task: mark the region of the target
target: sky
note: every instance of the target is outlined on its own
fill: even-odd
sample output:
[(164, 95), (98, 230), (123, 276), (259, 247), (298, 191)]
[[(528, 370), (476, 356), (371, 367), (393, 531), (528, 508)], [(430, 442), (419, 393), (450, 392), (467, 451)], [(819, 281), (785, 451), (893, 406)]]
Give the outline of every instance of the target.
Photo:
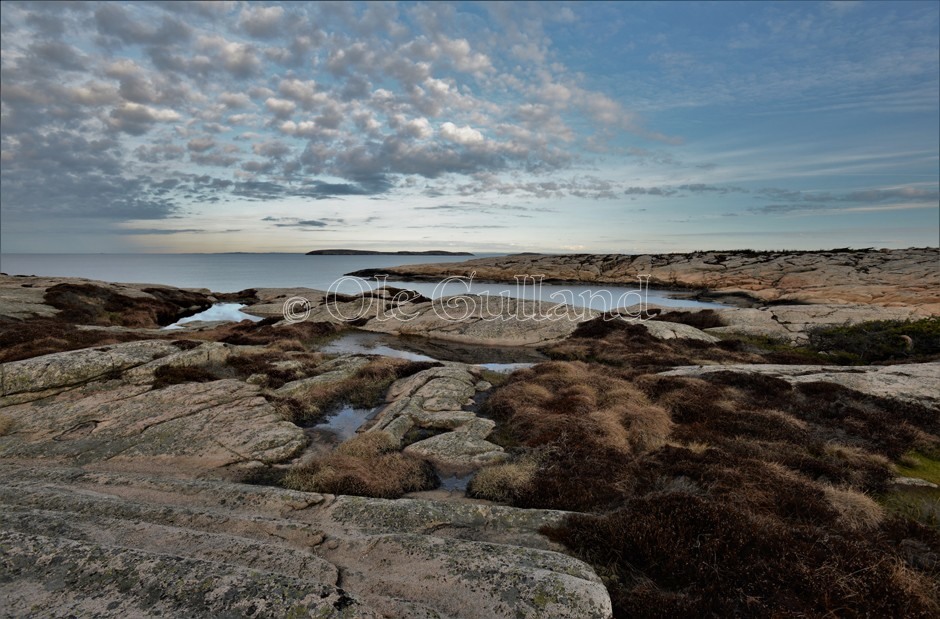
[(2, 7), (2, 185), (0, 189), (0, 252), (13, 253), (301, 252), (325, 248), (632, 253), (735, 249), (796, 249), (937, 246), (940, 223), (940, 2), (505, 3), (3, 2)]

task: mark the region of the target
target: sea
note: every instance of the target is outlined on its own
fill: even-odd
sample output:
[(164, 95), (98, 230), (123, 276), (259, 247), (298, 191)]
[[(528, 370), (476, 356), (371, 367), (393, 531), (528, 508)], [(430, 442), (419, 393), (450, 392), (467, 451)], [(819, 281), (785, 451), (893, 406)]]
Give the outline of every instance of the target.
[[(9, 275), (31, 275), (85, 278), (113, 282), (159, 284), (185, 288), (204, 288), (216, 292), (235, 292), (251, 288), (285, 288), (302, 287), (353, 294), (377, 287), (379, 283), (373, 280), (345, 276), (355, 271), (413, 264), (461, 262), (472, 258), (465, 256), (336, 255), (312, 255), (277, 253), (225, 253), (221, 254), (0, 254), (0, 271)], [(724, 305), (683, 298), (682, 293), (642, 288), (639, 279), (634, 286), (582, 285), (519, 285), (460, 280), (443, 282), (406, 282), (389, 278), (384, 285), (414, 290), (430, 298), (460, 294), (484, 294), (541, 300), (606, 311), (640, 302), (642, 292), (648, 304), (676, 307), (718, 308)], [(495, 257), (506, 254), (476, 254), (473, 258)]]

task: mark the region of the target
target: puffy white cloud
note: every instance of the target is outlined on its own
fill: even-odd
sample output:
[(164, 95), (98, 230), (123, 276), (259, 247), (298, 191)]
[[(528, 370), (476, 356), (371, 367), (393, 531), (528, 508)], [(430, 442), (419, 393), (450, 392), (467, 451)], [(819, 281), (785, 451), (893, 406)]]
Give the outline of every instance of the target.
[[(173, 195), (182, 202), (224, 200), (238, 187), (238, 196), (311, 197), (376, 194), (395, 190), (402, 175), (446, 181), (454, 192), (463, 175), (544, 173), (571, 165), (577, 135), (561, 118), (574, 110), (603, 125), (618, 114), (618, 109), (578, 86), (580, 82), (559, 65), (545, 65), (549, 41), (508, 14), (504, 25), (462, 21), (460, 7), (422, 5), (405, 8), (382, 4), (367, 5), (212, 3), (89, 3), (61, 6), (39, 18), (40, 9), (26, 3), (5, 14), (3, 68), (4, 211), (17, 200), (32, 204), (28, 191), (17, 192), (7, 179), (47, 185), (47, 196), (66, 188), (85, 197), (100, 189), (114, 203), (101, 209), (116, 217), (140, 207), (147, 217), (174, 213)], [(12, 172), (32, 152), (60, 155), (62, 169), (88, 171), (105, 180), (77, 189), (51, 173)], [(212, 168), (218, 179), (200, 170), (202, 180), (160, 185), (158, 194), (148, 183), (128, 180), (151, 175), (158, 182), (191, 173), (194, 166)], [(545, 195), (549, 188), (502, 183), (504, 192)], [(46, 139), (62, 130), (76, 134), (68, 139)], [(318, 175), (329, 176), (333, 183), (312, 184)], [(309, 182), (302, 191), (284, 180)], [(73, 149), (68, 160), (55, 149)], [(585, 190), (570, 184), (558, 192)], [(120, 189), (138, 192), (124, 197)], [(539, 23), (537, 13), (525, 18)]]
[(217, 97), (217, 101), (229, 109), (237, 109), (247, 107), (251, 105), (251, 99), (246, 93), (239, 93), (223, 92)]
[(197, 152), (201, 153), (211, 149), (217, 145), (214, 139), (208, 136), (204, 136), (192, 139), (187, 144), (187, 149), (191, 152)]
[(258, 72), (262, 66), (254, 46), (245, 43), (230, 41), (221, 36), (213, 35), (209, 36), (203, 36), (198, 39), (199, 48), (212, 54), (225, 70), (237, 77), (246, 78)]
[(462, 145), (475, 145), (482, 144), (485, 140), (483, 134), (479, 131), (468, 126), (458, 127), (453, 122), (446, 122), (440, 125), (440, 134), (443, 138)]
[(177, 121), (181, 118), (178, 112), (168, 109), (160, 109), (145, 105), (129, 102), (125, 102), (112, 110), (107, 121), (111, 128), (134, 135), (141, 135), (149, 131), (155, 123), (163, 123)]
[(278, 118), (286, 118), (293, 114), (297, 106), (293, 101), (271, 97), (270, 97), (264, 101), (266, 108), (275, 114)]
[(445, 36), (440, 36), (438, 44), (444, 54), (458, 71), (473, 73), (479, 73), (488, 71), (492, 69), (492, 65), (491, 61), (487, 55), (479, 52), (473, 52), (469, 42), (465, 39), (450, 39)]
[(116, 88), (109, 84), (92, 80), (89, 80), (83, 84), (65, 89), (65, 96), (71, 101), (80, 105), (96, 107), (117, 103), (119, 97)]
[(239, 15), (238, 26), (254, 37), (263, 38), (268, 38), (273, 37), (279, 34), (281, 29), (281, 21), (284, 15), (284, 9), (279, 6), (271, 6), (267, 7), (259, 6), (246, 6)]
[(424, 117), (408, 121), (404, 126), (407, 132), (416, 138), (423, 139), (431, 137), (434, 133), (429, 121)]

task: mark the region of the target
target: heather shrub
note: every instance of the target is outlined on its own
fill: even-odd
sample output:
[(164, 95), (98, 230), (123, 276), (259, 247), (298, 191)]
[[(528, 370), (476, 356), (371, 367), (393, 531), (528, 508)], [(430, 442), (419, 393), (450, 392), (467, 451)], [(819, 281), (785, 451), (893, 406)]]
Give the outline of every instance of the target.
[(836, 362), (846, 364), (871, 363), (916, 357), (932, 357), (940, 354), (940, 317), (931, 317), (914, 321), (874, 321), (844, 326), (815, 328), (809, 331), (809, 346), (815, 350), (828, 352)]

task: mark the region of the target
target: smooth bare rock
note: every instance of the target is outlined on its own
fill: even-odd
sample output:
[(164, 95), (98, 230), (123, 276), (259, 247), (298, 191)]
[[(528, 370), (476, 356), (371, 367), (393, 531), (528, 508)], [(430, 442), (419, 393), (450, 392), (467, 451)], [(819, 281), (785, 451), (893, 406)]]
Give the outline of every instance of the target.
[(791, 302), (822, 304), (865, 304), (914, 307), (920, 316), (940, 315), (940, 248), (911, 248), (898, 250), (826, 252), (701, 252), (681, 254), (624, 255), (620, 254), (536, 255), (515, 255), (476, 259), (458, 263), (407, 265), (382, 269), (393, 276), (435, 280), (451, 276), (469, 277), (474, 272), (477, 280), (512, 282), (517, 275), (544, 275), (548, 280), (586, 283), (638, 285), (640, 275), (650, 275), (650, 285), (703, 289), (724, 294), (742, 294), (763, 302)]
[(556, 551), (557, 547), (538, 532), (544, 525), (557, 526), (568, 514), (549, 510), (525, 510), (501, 506), (324, 496), (220, 481), (199, 481), (140, 474), (89, 471), (77, 468), (27, 467), (0, 460), (0, 541), (5, 577), (0, 592), (13, 610), (30, 613), (29, 600), (37, 600), (49, 615), (131, 616), (156, 611), (173, 616), (213, 616), (246, 614), (253, 603), (258, 617), (296, 615), (359, 617), (567, 617), (607, 619), (612, 613), (608, 593), (591, 567)]
[(431, 380), (441, 378), (463, 381), (467, 379), (468, 372), (472, 377), (477, 368), (460, 364), (453, 364), (448, 366), (431, 368), (397, 381), (390, 387), (387, 393), (386, 401), (391, 402), (412, 395)]
[(284, 303), (292, 299), (306, 299), (306, 306), (295, 303), (295, 311), (310, 321), (343, 324), (354, 323), (363, 330), (381, 333), (419, 336), (448, 341), (500, 346), (536, 346), (566, 338), (581, 321), (595, 317), (596, 311), (542, 302), (494, 297), (487, 298), (474, 295), (442, 298), (431, 301), (419, 297), (412, 301), (398, 301), (383, 289), (357, 297), (327, 297), (326, 292), (309, 289), (260, 289), (256, 294), (261, 301), (242, 310), (257, 316), (283, 316)]
[[(498, 303), (491, 297), (488, 305), (479, 297), (469, 296), (462, 300), (455, 297), (407, 304), (398, 310), (399, 314), (408, 311), (406, 318), (393, 313), (380, 319), (373, 313), (356, 325), (363, 330), (398, 335), (412, 335), (445, 341), (504, 346), (540, 346), (561, 340), (571, 335), (580, 323), (597, 317), (599, 312), (566, 306), (561, 308), (545, 303), (505, 299)], [(645, 326), (652, 336), (664, 340), (678, 338), (715, 343), (722, 332), (773, 337), (798, 342), (807, 339), (807, 331), (815, 327), (844, 325), (877, 320), (915, 320), (926, 314), (923, 306), (902, 306), (852, 303), (782, 304), (778, 299), (774, 305), (754, 308), (726, 308), (713, 310), (724, 325), (703, 330), (683, 324), (656, 320), (636, 322)], [(327, 320), (341, 322), (324, 314), (326, 305), (320, 304), (308, 320)], [(627, 316), (636, 315), (645, 308), (635, 305), (618, 310)], [(700, 308), (659, 308), (671, 312), (698, 312)], [(311, 291), (310, 298), (316, 298), (317, 291)]]
[(44, 355), (28, 359), (0, 364), (0, 380), (2, 384), (2, 396), (8, 396), (24, 393), (41, 393), (73, 387), (125, 371), (131, 368), (144, 365), (162, 357), (166, 357), (180, 352), (179, 348), (166, 340), (147, 340)]
[(734, 333), (781, 338), (795, 342), (805, 341), (808, 337), (808, 332), (813, 328), (849, 325), (878, 320), (915, 320), (920, 317), (916, 308), (908, 307), (887, 307), (866, 305), (820, 304), (818, 305), (778, 305), (758, 309), (744, 308), (733, 308), (718, 310), (717, 314), (726, 326), (707, 329), (707, 333)]
[(462, 380), (451, 378), (435, 378), (430, 380), (414, 393), (414, 397), (423, 398), (422, 408), (429, 411), (439, 411), (458, 410), (469, 402), (476, 392), (472, 379), (469, 374)]
[(459, 470), (474, 470), (486, 465), (505, 460), (508, 456), (502, 448), (480, 437), (474, 431), (463, 431), (459, 428), (453, 431), (437, 435), (406, 446), (403, 452), (427, 459), (446, 469)]
[(351, 377), (359, 370), (368, 365), (370, 361), (367, 357), (357, 356), (344, 356), (321, 364), (316, 368), (320, 373), (313, 377), (300, 379), (286, 383), (275, 391), (277, 395), (287, 397), (301, 397), (308, 391), (316, 386), (341, 381)]
[[(594, 572), (572, 562), (570, 558), (554, 553), (499, 544), (458, 540), (422, 535), (397, 534), (341, 545), (338, 552), (363, 556), (363, 571), (347, 567), (344, 571), (344, 585), (369, 602), (374, 595), (384, 598), (403, 599), (426, 610), (427, 616), (476, 617), (536, 617), (571, 618), (610, 617), (612, 613), (608, 594)], [(384, 605), (383, 611), (395, 610), (396, 617), (409, 606)]]
[(160, 368), (165, 366), (174, 367), (201, 367), (224, 363), (230, 356), (251, 350), (255, 347), (241, 346), (218, 342), (206, 342), (188, 350), (180, 350), (140, 366), (134, 367), (121, 373), (123, 380), (140, 384), (153, 382), (155, 372)]
[(416, 426), (424, 428), (447, 429), (455, 429), (460, 428), (478, 419), (474, 412), (462, 410), (447, 410), (427, 409), (416, 407), (416, 410), (407, 412)]
[[(295, 298), (306, 299), (311, 308), (318, 306), (325, 300), (326, 292), (308, 288), (258, 288), (255, 293), (258, 301), (241, 310), (245, 313), (265, 318), (272, 317), (284, 317), (284, 303), (290, 299)], [(299, 312), (304, 308), (298, 305), (295, 309)]]
[(456, 427), (456, 431), (469, 434), (479, 439), (483, 439), (490, 435), (496, 425), (495, 421), (488, 419), (478, 417)]
[(940, 488), (940, 485), (937, 484), (924, 479), (909, 477), (905, 477), (897, 477), (892, 480), (892, 484), (897, 486), (918, 487), (932, 488), (935, 489)]
[[(638, 323), (647, 329), (650, 335), (660, 340), (683, 339), (687, 339), (713, 343), (720, 339), (697, 328), (684, 324), (665, 321), (646, 320)], [(626, 322), (632, 322), (630, 319)]]
[(417, 304), (412, 308), (413, 316), (401, 318), (395, 316), (386, 320), (370, 320), (360, 327), (365, 330), (392, 334), (411, 335), (460, 342), (499, 346), (538, 346), (563, 339), (572, 333), (580, 322), (598, 316), (597, 311), (526, 300), (490, 297), (488, 302), (480, 296), (438, 298), (431, 303)]
[(58, 314), (59, 310), (45, 303), (44, 298), (46, 287), (39, 285), (30, 278), (21, 278), (5, 276), (0, 276), (0, 316), (19, 320), (37, 317), (53, 317)]
[(296, 616), (339, 617), (381, 617), (335, 587), (327, 585), (315, 585), (300, 578), (206, 561), (38, 535), (0, 531), (0, 545), (4, 550), (0, 563), (5, 574), (0, 590), (7, 612), (22, 616), (31, 615), (40, 609), (52, 616), (86, 616), (123, 618), (131, 616), (237, 616), (282, 617), (287, 613)]
[(168, 468), (193, 473), (253, 462), (271, 463), (288, 460), (302, 450), (307, 441), (302, 429), (284, 420), (261, 395), (258, 387), (235, 380), (221, 380), (205, 383), (186, 383), (155, 390), (145, 385), (122, 384), (118, 381), (94, 384), (36, 401), (5, 407), (2, 413), (14, 420), (16, 432), (0, 438), (0, 457), (20, 457), (57, 460), (79, 463), (105, 463), (109, 466), (129, 469)]
[(103, 289), (108, 292), (131, 298), (158, 301), (157, 297), (144, 289), (179, 290), (198, 293), (202, 295), (209, 295), (210, 291), (206, 289), (179, 288), (158, 284), (136, 283), (118, 283), (71, 277), (25, 276), (0, 275), (0, 317), (11, 318), (20, 320), (38, 317), (55, 317), (60, 315), (60, 310), (44, 302), (47, 289), (58, 284), (92, 285)]
[(400, 444), (411, 429), (415, 427), (448, 431), (406, 446), (404, 452), (432, 461), (440, 467), (448, 470), (471, 471), (487, 464), (505, 459), (507, 455), (502, 447), (485, 440), (495, 426), (495, 422), (480, 418), (470, 410), (463, 410), (472, 400), (480, 385), (478, 369), (458, 364), (450, 364), (445, 367), (428, 369), (394, 383), (388, 391), (388, 398), (395, 400), (381, 410), (369, 431), (384, 431)]
[(860, 367), (807, 365), (763, 365), (735, 364), (715, 366), (683, 366), (662, 373), (663, 375), (696, 377), (723, 371), (768, 375), (783, 379), (793, 384), (813, 382), (830, 382), (874, 396), (911, 402), (940, 409), (940, 362), (902, 364), (887, 366), (864, 366)]

